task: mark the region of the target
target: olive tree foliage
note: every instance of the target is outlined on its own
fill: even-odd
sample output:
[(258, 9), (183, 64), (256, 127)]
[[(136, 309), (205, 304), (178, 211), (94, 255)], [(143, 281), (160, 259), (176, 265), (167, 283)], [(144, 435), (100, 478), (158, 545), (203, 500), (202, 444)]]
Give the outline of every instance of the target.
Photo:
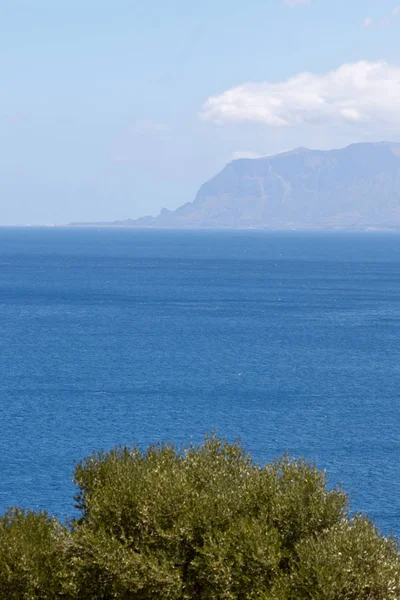
[(69, 535), (66, 529), (55, 520), (50, 518), (44, 513), (37, 514), (30, 511), (13, 509), (6, 512), (0, 520), (0, 596), (1, 600), (29, 600), (38, 599), (49, 600), (62, 597), (63, 589), (67, 589), (68, 583), (62, 579), (67, 576), (64, 565), (64, 553)]
[(349, 517), (347, 497), (340, 488), (328, 490), (326, 476), (311, 463), (286, 456), (267, 465), (256, 464), (239, 444), (230, 444), (212, 435), (199, 448), (192, 445), (180, 452), (168, 444), (149, 447), (144, 453), (138, 448), (118, 448), (106, 453), (94, 453), (75, 467), (75, 482), (78, 488), (76, 500), (80, 516), (70, 527), (63, 527), (45, 515), (16, 511), (7, 513), (0, 522), (0, 598), (42, 599), (57, 598), (92, 600), (124, 599), (147, 600), (303, 600), (398, 600), (400, 596), (400, 558), (396, 540), (382, 537), (365, 517)]

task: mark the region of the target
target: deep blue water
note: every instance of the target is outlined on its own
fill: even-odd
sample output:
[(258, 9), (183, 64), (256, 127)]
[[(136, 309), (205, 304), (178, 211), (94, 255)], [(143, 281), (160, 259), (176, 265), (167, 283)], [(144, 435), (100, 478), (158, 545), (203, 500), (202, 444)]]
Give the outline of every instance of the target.
[(351, 493), (353, 510), (367, 511), (383, 530), (400, 534), (400, 235), (387, 233), (326, 233), (198, 232), (48, 229), (0, 229), (0, 511), (11, 505), (44, 508), (60, 516), (73, 513), (72, 463), (95, 449), (135, 443), (200, 441), (204, 432), (214, 429), (231, 440), (239, 436), (257, 459), (267, 460), (284, 451), (314, 459)]

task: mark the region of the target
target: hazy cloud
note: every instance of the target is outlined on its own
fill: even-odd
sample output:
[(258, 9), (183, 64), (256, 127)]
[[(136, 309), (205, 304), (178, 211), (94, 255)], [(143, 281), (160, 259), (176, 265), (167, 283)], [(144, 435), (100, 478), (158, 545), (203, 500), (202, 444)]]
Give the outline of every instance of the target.
[(368, 29), (378, 29), (390, 26), (400, 15), (400, 6), (396, 6), (391, 10), (390, 14), (378, 19), (374, 19), (369, 16), (365, 17), (362, 23), (362, 27)]
[(353, 126), (367, 124), (372, 128), (380, 124), (400, 127), (400, 67), (392, 66), (385, 61), (371, 62), (362, 61), (344, 64), (337, 69), (324, 74), (301, 73), (286, 80), (278, 82), (248, 83), (230, 89), (217, 96), (211, 97), (204, 103), (200, 117), (218, 124), (245, 122), (261, 123), (271, 127), (292, 127), (302, 125), (319, 126), (349, 124)]
[(150, 119), (141, 118), (136, 120), (133, 125), (131, 130), (133, 134), (146, 135), (156, 135), (164, 133), (169, 131), (170, 127), (168, 124)]
[(231, 160), (244, 159), (251, 159), (260, 158), (264, 155), (255, 152), (249, 151), (234, 151), (231, 156)]
[(366, 17), (365, 17), (362, 23), (362, 27), (365, 28), (369, 28), (373, 24), (373, 20), (372, 17), (368, 16)]
[(288, 5), (286, 6), (294, 7), (296, 6), (310, 4), (312, 0), (281, 0), (283, 4)]

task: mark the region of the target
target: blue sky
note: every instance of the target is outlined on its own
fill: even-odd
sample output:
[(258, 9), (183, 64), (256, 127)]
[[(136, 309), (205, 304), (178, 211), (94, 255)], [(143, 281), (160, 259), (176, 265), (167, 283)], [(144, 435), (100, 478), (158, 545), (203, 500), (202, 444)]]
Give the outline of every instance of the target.
[(233, 0), (204, 0), (200, 2), (148, 0), (71, 0), (62, 3), (51, 0), (0, 0), (0, 63), (3, 86), (0, 96), (0, 189), (0, 224), (61, 224), (71, 221), (110, 220), (158, 213), (162, 207), (174, 208), (193, 199), (199, 185), (236, 157), (268, 155), (298, 146), (321, 148), (339, 147), (355, 141), (400, 140), (400, 4), (386, 0)]

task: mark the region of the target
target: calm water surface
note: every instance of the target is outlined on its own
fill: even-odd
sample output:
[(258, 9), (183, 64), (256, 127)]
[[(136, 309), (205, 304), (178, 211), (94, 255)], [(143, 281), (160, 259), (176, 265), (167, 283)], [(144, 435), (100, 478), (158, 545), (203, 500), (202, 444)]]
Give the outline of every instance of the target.
[(352, 508), (368, 512), (385, 532), (400, 534), (400, 235), (387, 233), (324, 233), (198, 232), (48, 229), (0, 229), (0, 511), (11, 505), (44, 508), (62, 517), (73, 512), (72, 462), (97, 449), (138, 442), (143, 445), (166, 439), (180, 444), (192, 438), (196, 441), (213, 428), (231, 440), (239, 436), (254, 456), (267, 461), (287, 449), (296, 456), (305, 455), (329, 471), (333, 484), (341, 481), (352, 496)]

